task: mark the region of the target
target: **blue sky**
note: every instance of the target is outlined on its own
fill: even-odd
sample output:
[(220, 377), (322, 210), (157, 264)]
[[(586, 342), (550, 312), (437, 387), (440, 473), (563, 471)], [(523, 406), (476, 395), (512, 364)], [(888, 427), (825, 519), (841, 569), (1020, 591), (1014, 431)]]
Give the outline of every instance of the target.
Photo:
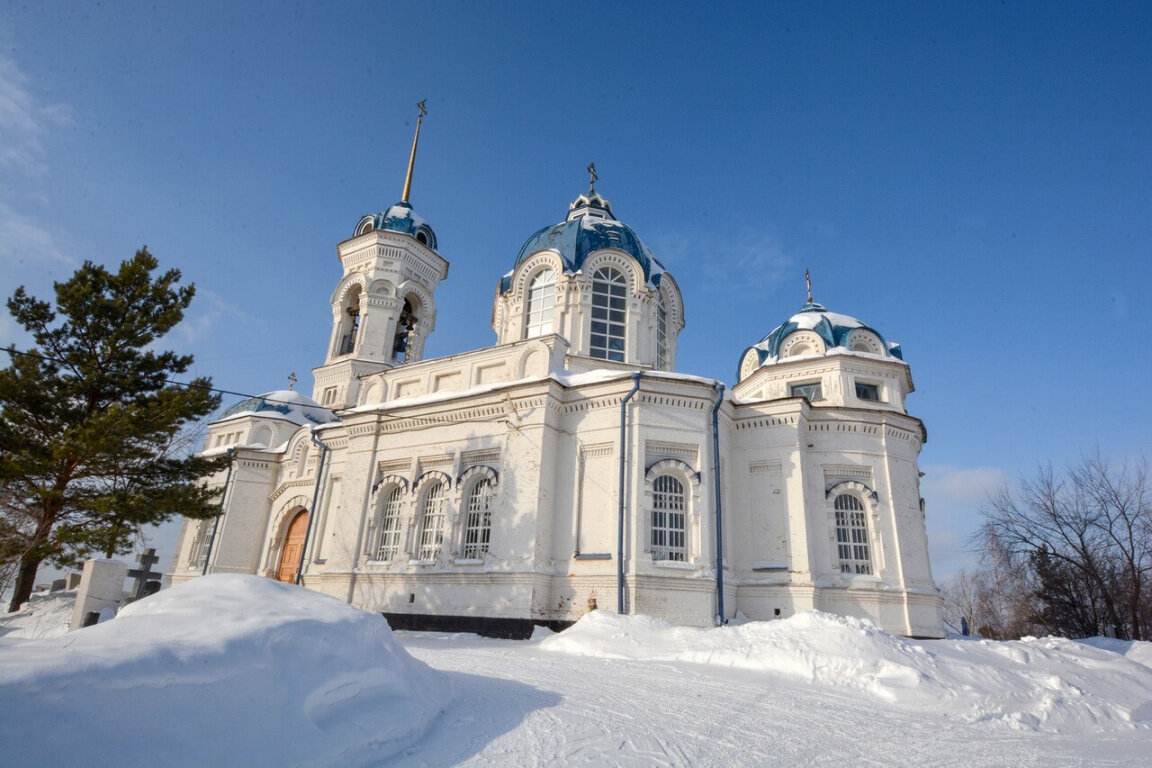
[[(1152, 283), (1152, 14), (1148, 3), (362, 3), (16, 3), (0, 3), (0, 288), (6, 297), (20, 283), (44, 297), (85, 258), (114, 265), (143, 244), (198, 287), (198, 298), (170, 344), (197, 356), (196, 370), (224, 389), (255, 393), (283, 387), (294, 370), (307, 392), (330, 333), (329, 294), (340, 275), (334, 244), (350, 235), (358, 218), (399, 200), (418, 99), (429, 100), (411, 201), (435, 229), (451, 272), (436, 294), (439, 316), (425, 355), (436, 356), (491, 345), (490, 311), (495, 285), (532, 232), (563, 217), (570, 200), (586, 188), (585, 165), (596, 161), (600, 190), (678, 279), (687, 305), (677, 369), (733, 382), (739, 355), (804, 303), (804, 269), (813, 273), (815, 297), (830, 309), (856, 316), (902, 344), (918, 390), (908, 403), (930, 433), (922, 457), (935, 569), (943, 577), (968, 562), (964, 540), (975, 528), (984, 491), (1050, 460), (1058, 467), (1097, 447), (1116, 459), (1144, 452), (1152, 416), (1146, 343), (1152, 332), (1143, 297)], [(0, 344), (26, 342), (7, 316), (0, 320)]]

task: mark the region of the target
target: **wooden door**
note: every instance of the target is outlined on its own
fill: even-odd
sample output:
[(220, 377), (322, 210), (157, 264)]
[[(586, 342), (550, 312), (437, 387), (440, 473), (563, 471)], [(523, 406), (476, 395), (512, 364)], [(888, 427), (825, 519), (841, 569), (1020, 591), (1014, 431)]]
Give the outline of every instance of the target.
[(300, 560), (301, 551), (305, 543), (309, 515), (307, 511), (302, 511), (292, 520), (286, 535), (277, 576), (277, 580), (291, 583), (295, 582), (296, 573)]

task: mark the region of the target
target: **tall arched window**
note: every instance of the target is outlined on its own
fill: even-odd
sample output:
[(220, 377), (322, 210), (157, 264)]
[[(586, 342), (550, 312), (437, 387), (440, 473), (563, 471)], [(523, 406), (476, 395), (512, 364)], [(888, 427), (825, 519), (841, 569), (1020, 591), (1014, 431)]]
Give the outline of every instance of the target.
[(668, 317), (664, 297), (660, 292), (657, 302), (656, 354), (656, 366), (657, 370), (667, 370), (668, 359), (667, 350), (667, 339), (668, 335), (667, 330)]
[(416, 318), (411, 302), (406, 298), (403, 305), (402, 311), (397, 323), (393, 349), (393, 356), (396, 361), (404, 362), (408, 357), (409, 337), (416, 324)]
[(381, 561), (389, 561), (394, 559), (399, 551), (401, 528), (401, 512), (403, 489), (399, 486), (395, 486), (390, 490), (383, 507), (380, 518), (378, 544), (375, 555), (375, 559)]
[(621, 362), (625, 362), (626, 338), (626, 305), (627, 283), (621, 272), (609, 267), (604, 267), (595, 272), (592, 279), (592, 308), (590, 353), (592, 357)]
[(444, 509), (445, 491), (444, 483), (436, 482), (425, 494), (422, 507), (418, 553), (418, 560), (432, 560), (436, 558), (440, 551), (444, 531), (445, 517)]
[(873, 571), (871, 561), (866, 516), (862, 502), (855, 496), (848, 494), (839, 494), (834, 501), (838, 554), (841, 572), (846, 574), (863, 575), (871, 575)]
[(467, 513), (463, 551), (462, 555), (464, 559), (481, 559), (488, 553), (491, 530), (491, 505), (495, 492), (491, 478), (483, 478), (473, 485), (468, 495)]
[(343, 316), (340, 322), (340, 331), (338, 344), (337, 355), (345, 355), (352, 354), (355, 350), (360, 321), (360, 286), (354, 286), (350, 291), (343, 310)]
[(526, 292), (524, 338), (532, 338), (553, 333), (554, 302), (556, 274), (552, 268), (545, 268), (536, 274), (532, 279)]
[(676, 478), (670, 475), (661, 475), (653, 482), (653, 506), (651, 530), (652, 555), (654, 561), (675, 561), (682, 562), (686, 560), (685, 513), (685, 494), (683, 484)]

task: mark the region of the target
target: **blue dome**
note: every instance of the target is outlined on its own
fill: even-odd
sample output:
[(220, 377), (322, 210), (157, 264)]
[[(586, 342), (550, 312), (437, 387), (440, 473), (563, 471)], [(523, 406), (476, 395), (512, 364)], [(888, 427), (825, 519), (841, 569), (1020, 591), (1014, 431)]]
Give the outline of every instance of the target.
[(759, 342), (750, 348), (756, 350), (761, 366), (776, 361), (783, 341), (796, 330), (809, 330), (820, 336), (829, 351), (835, 348), (852, 351), (859, 351), (850, 349), (852, 331), (861, 330), (873, 333), (881, 346), (878, 354), (903, 360), (902, 350), (899, 344), (886, 342), (879, 332), (853, 317), (829, 311), (821, 304), (810, 301), (784, 323), (776, 327)]
[[(564, 272), (570, 274), (579, 271), (589, 254), (608, 248), (620, 250), (632, 256), (641, 265), (647, 285), (657, 287), (664, 268), (631, 227), (616, 219), (607, 200), (591, 190), (588, 195), (582, 195), (572, 203), (566, 220), (541, 229), (531, 236), (520, 250), (513, 269), (533, 254), (546, 249), (558, 253), (562, 260)], [(501, 292), (506, 291), (510, 285), (511, 272), (501, 280)]]
[(299, 392), (288, 390), (278, 390), (242, 400), (227, 408), (216, 421), (223, 421), (232, 417), (248, 414), (258, 414), (263, 417), (268, 417), (286, 420), (301, 425), (320, 425), (336, 421), (337, 417), (330, 411)]
[(410, 235), (433, 250), (437, 250), (437, 242), (434, 232), (424, 219), (415, 213), (410, 204), (402, 201), (391, 206), (383, 212), (367, 215), (361, 218), (356, 227), (354, 236), (358, 236), (373, 230), (385, 230)]

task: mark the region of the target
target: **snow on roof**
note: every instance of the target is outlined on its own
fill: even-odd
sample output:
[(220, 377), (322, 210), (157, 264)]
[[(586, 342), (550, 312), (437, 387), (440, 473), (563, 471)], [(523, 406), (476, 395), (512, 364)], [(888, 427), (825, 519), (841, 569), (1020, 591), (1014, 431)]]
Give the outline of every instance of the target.
[(278, 390), (254, 397), (250, 397), (236, 403), (226, 409), (216, 421), (217, 423), (240, 416), (256, 414), (263, 418), (279, 419), (289, 421), (298, 425), (324, 425), (339, 420), (333, 413), (300, 392), (289, 390)]
[[(253, 764), (270, 765), (378, 765), (410, 744), (430, 727), (452, 695), (446, 676), (413, 659), (394, 639), (383, 616), (352, 608), (340, 600), (295, 586), (249, 575), (209, 575), (160, 592), (123, 608), (115, 619), (50, 639), (0, 642), (0, 736), (6, 765), (45, 765), (103, 764), (185, 766)], [(126, 737), (125, 723), (146, 724), (144, 736)]]

